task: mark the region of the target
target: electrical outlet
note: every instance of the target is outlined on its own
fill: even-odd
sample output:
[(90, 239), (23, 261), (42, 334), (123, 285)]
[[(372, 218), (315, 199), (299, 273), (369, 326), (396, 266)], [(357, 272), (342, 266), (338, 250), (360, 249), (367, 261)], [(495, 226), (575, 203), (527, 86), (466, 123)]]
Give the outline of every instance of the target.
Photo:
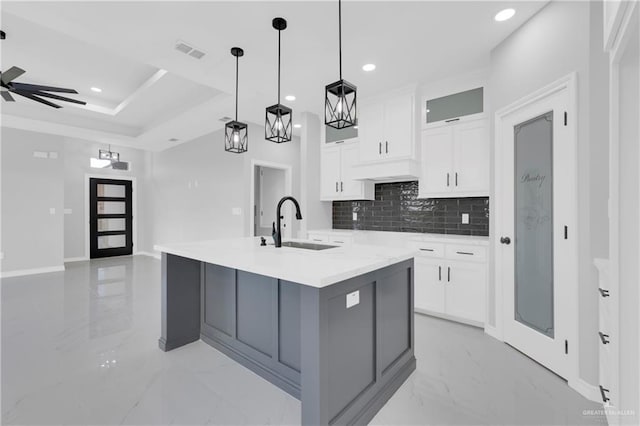
[(232, 215), (237, 216), (243, 215), (242, 214), (242, 209), (239, 207), (236, 207), (232, 208)]
[(353, 220), (353, 221), (357, 221), (357, 212), (353, 212), (352, 216)]
[(56, 209), (52, 207), (52, 208), (49, 209), (50, 216), (51, 215), (55, 215), (56, 213)]
[(469, 224), (469, 214), (467, 213), (462, 213), (461, 217), (462, 223), (463, 224)]
[(346, 309), (350, 308), (359, 304), (359, 291), (355, 291), (346, 295)]

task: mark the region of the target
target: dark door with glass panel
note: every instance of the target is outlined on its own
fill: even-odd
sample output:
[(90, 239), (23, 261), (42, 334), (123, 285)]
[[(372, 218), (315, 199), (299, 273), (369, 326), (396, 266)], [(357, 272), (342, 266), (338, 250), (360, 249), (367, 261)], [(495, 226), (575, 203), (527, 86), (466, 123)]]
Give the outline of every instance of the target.
[(123, 180), (96, 178), (90, 178), (90, 258), (97, 258), (132, 254), (133, 249), (132, 232), (132, 181)]

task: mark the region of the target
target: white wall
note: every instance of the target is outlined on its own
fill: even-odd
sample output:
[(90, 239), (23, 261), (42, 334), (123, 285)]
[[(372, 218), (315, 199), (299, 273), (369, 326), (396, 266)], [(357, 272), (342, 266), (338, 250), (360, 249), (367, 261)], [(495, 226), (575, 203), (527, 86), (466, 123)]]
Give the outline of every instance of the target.
[[(605, 122), (608, 115), (606, 91), (589, 89), (600, 86), (606, 88), (608, 83), (607, 76), (601, 67), (606, 66), (606, 59), (601, 53), (601, 34), (599, 49), (590, 37), (598, 37), (598, 32), (590, 33), (591, 13), (595, 24), (601, 25), (601, 3), (593, 6), (588, 2), (551, 2), (492, 51), (489, 89), (491, 93), (491, 108), (493, 112), (546, 85), (572, 72), (578, 72), (578, 116), (568, 118), (578, 121), (578, 195), (579, 223), (574, 235), (579, 236), (579, 323), (580, 377), (591, 384), (596, 385), (598, 376), (597, 315), (597, 274), (592, 264), (594, 253), (605, 258), (607, 252), (606, 213), (601, 209), (606, 208), (607, 192), (607, 156), (600, 157), (606, 150), (607, 143)], [(490, 281), (490, 299), (495, 291), (493, 277)], [(491, 308), (492, 314), (490, 323), (495, 324), (495, 306)], [(495, 227), (493, 214), (491, 228)]]
[(148, 229), (144, 222), (148, 220), (148, 213), (146, 208), (148, 193), (148, 159), (152, 153), (140, 150), (122, 147), (112, 146), (112, 150), (118, 152), (121, 160), (129, 162), (130, 169), (126, 171), (109, 169), (96, 169), (90, 167), (90, 157), (97, 158), (99, 149), (108, 149), (107, 145), (67, 138), (64, 143), (64, 185), (65, 189), (64, 204), (65, 209), (71, 209), (71, 214), (66, 214), (64, 218), (64, 259), (88, 258), (89, 253), (85, 253), (85, 244), (88, 237), (85, 233), (85, 214), (89, 206), (86, 197), (86, 175), (105, 176), (115, 178), (136, 178), (136, 186), (133, 196), (136, 201), (136, 227), (138, 247), (134, 247), (134, 251), (150, 251), (149, 238), (144, 232)]
[[(64, 158), (64, 142), (62, 137), (6, 128), (2, 127), (0, 147), (2, 151), (1, 187), (2, 207), (0, 251), (5, 255), (2, 261), (2, 272), (16, 271), (42, 268), (63, 267), (63, 210), (64, 188), (63, 166)], [(56, 152), (59, 158), (37, 158), (33, 156), (34, 151), (49, 152)], [(55, 209), (53, 215), (49, 209)]]
[[(152, 213), (147, 232), (153, 236), (151, 244), (250, 236), (250, 215), (253, 208), (250, 204), (251, 182), (251, 159), (292, 165), (293, 197), (300, 198), (300, 139), (295, 137), (291, 143), (277, 144), (264, 140), (264, 129), (260, 126), (249, 124), (249, 150), (242, 155), (224, 152), (224, 131), (222, 130), (203, 136), (195, 140), (164, 151), (152, 154), (151, 169), (151, 195), (150, 206)], [(232, 215), (232, 208), (242, 208), (242, 215)], [(297, 220), (293, 222), (293, 236), (300, 226)]]

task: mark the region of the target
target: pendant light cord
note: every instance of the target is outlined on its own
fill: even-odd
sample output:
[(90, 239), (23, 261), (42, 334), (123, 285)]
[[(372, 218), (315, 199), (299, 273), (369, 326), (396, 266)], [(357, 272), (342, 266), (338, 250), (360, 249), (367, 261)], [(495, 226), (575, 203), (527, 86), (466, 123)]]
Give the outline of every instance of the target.
[(339, 60), (340, 76), (340, 80), (342, 80), (342, 54), (341, 33), (341, 0), (339, 0)]
[(281, 30), (278, 30), (278, 104), (280, 104), (280, 84), (281, 54)]
[(235, 117), (235, 121), (238, 121), (238, 75), (239, 77), (238, 70), (239, 58), (240, 57), (236, 56), (236, 94)]

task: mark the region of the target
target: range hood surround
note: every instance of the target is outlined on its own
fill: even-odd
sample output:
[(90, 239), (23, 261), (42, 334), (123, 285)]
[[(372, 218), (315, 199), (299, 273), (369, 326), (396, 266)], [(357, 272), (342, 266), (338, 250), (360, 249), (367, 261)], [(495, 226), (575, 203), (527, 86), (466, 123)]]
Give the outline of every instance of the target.
[(354, 166), (352, 170), (352, 178), (356, 180), (368, 180), (382, 183), (415, 180), (420, 179), (420, 165), (418, 161), (411, 159), (402, 159), (404, 160), (387, 161), (380, 163), (367, 163)]

